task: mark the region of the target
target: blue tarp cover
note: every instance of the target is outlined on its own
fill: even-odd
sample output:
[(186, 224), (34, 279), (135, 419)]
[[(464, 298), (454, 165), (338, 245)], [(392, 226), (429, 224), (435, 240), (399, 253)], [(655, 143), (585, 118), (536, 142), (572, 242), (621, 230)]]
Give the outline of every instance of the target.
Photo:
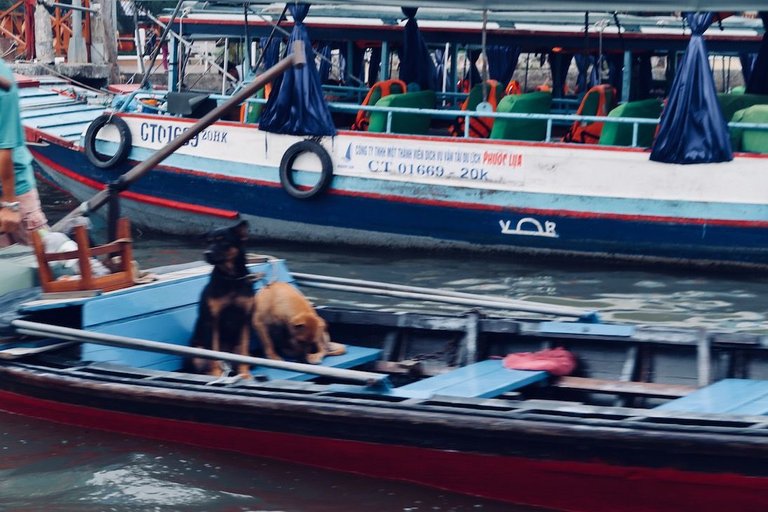
[(717, 101), (716, 90), (707, 55), (706, 47), (702, 34), (711, 24), (715, 15), (711, 13), (687, 13), (685, 16), (693, 34), (676, 74), (667, 103), (662, 114), (659, 131), (650, 158), (655, 161), (684, 164), (721, 162), (733, 160), (733, 156), (726, 122)]
[(320, 77), (316, 68), (312, 47), (304, 21), (310, 8), (310, 4), (290, 4), (289, 9), (295, 22), (287, 47), (292, 49), (292, 43), (297, 40), (303, 40), (307, 65), (300, 68), (293, 67), (276, 80), (269, 98), (261, 117), (260, 129), (276, 133), (298, 135), (331, 136), (337, 134), (323, 94)]
[(755, 58), (749, 71), (749, 76), (745, 75), (745, 79), (747, 83), (746, 93), (753, 94), (759, 94), (768, 95), (768, 12), (760, 12), (765, 30), (759, 52)]
[(417, 83), (421, 90), (438, 90), (437, 74), (435, 65), (419, 30), (416, 18), (417, 8), (402, 8), (403, 13), (408, 19), (405, 26), (403, 46), (402, 50), (399, 76), (406, 84)]

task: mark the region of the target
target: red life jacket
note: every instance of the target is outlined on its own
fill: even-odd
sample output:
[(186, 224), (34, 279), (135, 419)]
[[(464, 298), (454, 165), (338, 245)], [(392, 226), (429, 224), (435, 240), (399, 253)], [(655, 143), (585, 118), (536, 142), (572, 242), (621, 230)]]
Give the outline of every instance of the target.
[(505, 89), (505, 95), (518, 95), (522, 93), (522, 89), (519, 81), (513, 79), (510, 80)]
[[(616, 100), (616, 92), (615, 88), (607, 84), (603, 84), (592, 87), (585, 95), (576, 113), (578, 115), (584, 115), (607, 116), (608, 112), (615, 106)], [(593, 144), (598, 142), (601, 134), (604, 123), (598, 122), (575, 121), (569, 130), (563, 138), (563, 141), (568, 142), (584, 143)], [(595, 112), (584, 112), (588, 102), (592, 100), (590, 94), (593, 98), (596, 93), (598, 96), (598, 104)]]
[[(492, 117), (470, 117), (469, 136), (476, 138), (489, 138), (495, 119)], [(497, 97), (498, 81), (494, 80), (489, 80), (485, 83), (489, 94), (485, 100), (491, 104), (494, 113), (501, 98)], [(465, 132), (465, 117), (459, 116), (454, 124), (449, 129), (450, 135), (458, 137), (463, 137)], [(465, 111), (476, 108), (477, 104), (469, 105), (472, 98), (472, 90), (469, 95), (462, 104), (461, 110)], [(473, 90), (478, 87), (482, 89), (482, 83), (473, 87)]]
[[(380, 99), (391, 94), (399, 94), (407, 92), (407, 86), (404, 81), (397, 79), (390, 79), (388, 80), (380, 81), (376, 83), (371, 87), (361, 105), (365, 106), (370, 105), (374, 105)], [(371, 111), (361, 110), (357, 114), (356, 119), (350, 130), (366, 131), (368, 127)]]

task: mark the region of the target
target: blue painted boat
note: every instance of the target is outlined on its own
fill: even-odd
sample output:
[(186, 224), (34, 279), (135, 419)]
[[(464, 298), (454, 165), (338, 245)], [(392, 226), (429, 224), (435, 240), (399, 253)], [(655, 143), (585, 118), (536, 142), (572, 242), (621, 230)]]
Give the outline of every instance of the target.
[[(442, 249), (563, 256), (710, 266), (764, 266), (768, 264), (768, 189), (765, 153), (731, 151), (720, 143), (729, 135), (717, 104), (685, 115), (721, 115), (711, 123), (718, 135), (700, 146), (715, 152), (696, 164), (648, 158), (656, 151), (690, 144), (697, 156), (697, 136), (644, 148), (637, 133), (655, 129), (661, 104), (655, 102), (656, 114), (629, 114), (632, 100), (609, 116), (568, 116), (548, 113), (482, 112), (436, 109), (433, 97), (429, 106), (366, 106), (381, 132), (349, 130), (343, 122), (363, 107), (333, 102), (334, 135), (290, 134), (244, 119), (218, 122), (203, 131), (121, 195), (123, 210), (136, 225), (177, 234), (200, 233), (238, 217), (250, 220), (256, 238), (418, 249)], [(226, 98), (217, 95), (151, 91), (121, 98), (122, 107), (114, 107), (116, 120), (100, 130), (87, 129), (109, 109), (93, 105), (100, 100), (61, 96), (44, 84), (22, 89), (23, 115), (29, 141), (44, 143), (32, 148), (43, 176), (83, 201), (184, 132), (199, 117)], [(241, 37), (242, 21), (236, 22), (220, 6), (211, 11), (190, 11), (182, 24), (165, 18), (184, 38)], [(530, 140), (528, 128), (486, 139), (448, 136), (446, 125), (457, 118), (481, 118), (481, 114), (499, 123), (537, 123), (544, 131)], [(305, 23), (289, 23), (329, 37), (344, 23), (390, 44), (403, 33), (398, 23), (359, 24), (359, 18), (327, 18), (329, 9), (321, 9)], [(606, 47), (627, 44), (626, 59), (650, 43), (673, 40), (665, 33), (657, 36), (645, 29), (623, 39), (622, 24), (612, 30), (588, 28), (590, 45), (605, 34)], [(742, 19), (738, 28), (719, 35), (714, 26), (705, 34), (723, 51), (741, 47), (757, 51), (763, 29)], [(563, 142), (556, 134), (559, 126), (600, 121), (606, 124), (597, 144)], [(553, 30), (501, 25), (488, 30), (495, 42), (528, 31), (554, 42)], [(761, 123), (731, 123), (732, 133), (759, 139), (765, 135)], [(424, 25), (442, 35), (450, 31), (450, 20), (430, 20), (427, 12)], [(474, 20), (451, 30), (474, 38), (480, 29)], [(275, 18), (274, 7), (253, 26), (253, 40), (268, 30), (263, 17)], [(689, 39), (678, 35), (666, 48), (673, 53)], [(177, 83), (175, 60), (171, 59), (169, 86)], [(151, 97), (161, 109), (148, 110), (140, 100)], [(413, 133), (423, 119), (431, 119), (422, 133)], [(425, 97), (422, 91), (400, 95), (412, 99)], [(242, 111), (264, 102), (253, 97)], [(172, 39), (172, 54), (179, 49)], [(541, 44), (541, 37), (528, 44)]]
[[(453, 301), (476, 305), (469, 314), (445, 315), (422, 307), (416, 312), (317, 306), (334, 341), (347, 344), (347, 354), (325, 358), (321, 366), (202, 351), (189, 347), (200, 293), (211, 267), (194, 264), (156, 270), (157, 281), (115, 291), (67, 297), (40, 296), (36, 289), (0, 296), (0, 410), (68, 424), (294, 462), (385, 479), (402, 480), (511, 503), (582, 512), (700, 512), (704, 510), (764, 511), (768, 505), (768, 472), (764, 463), (768, 448), (768, 353), (763, 335), (596, 323), (588, 312), (488, 297), (291, 273), (280, 259), (254, 263), (249, 270), (265, 274), (256, 287), (277, 279), (299, 285), (361, 289), (371, 295), (404, 293), (430, 301)], [(565, 377), (539, 369), (507, 369), (501, 358), (511, 353), (532, 352), (549, 347), (564, 347), (578, 359), (577, 369)], [(252, 364), (252, 380), (189, 373), (185, 360), (200, 356)], [(494, 310), (527, 308), (539, 312), (524, 319), (490, 313)], [(258, 339), (253, 339), (253, 355), (258, 356)]]

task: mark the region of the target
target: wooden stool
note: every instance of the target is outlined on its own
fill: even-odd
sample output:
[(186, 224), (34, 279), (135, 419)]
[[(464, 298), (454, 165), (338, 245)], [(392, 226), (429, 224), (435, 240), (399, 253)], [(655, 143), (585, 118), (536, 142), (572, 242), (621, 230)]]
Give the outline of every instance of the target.
[[(74, 228), (74, 240), (79, 248), (75, 251), (56, 253), (45, 253), (41, 235), (37, 232), (32, 233), (32, 241), (39, 268), (40, 285), (45, 293), (95, 290), (110, 291), (129, 287), (134, 284), (132, 269), (132, 241), (130, 237), (130, 224), (128, 218), (122, 218), (118, 220), (117, 233), (118, 239), (102, 246), (90, 247), (87, 232), (85, 226), (78, 226)], [(93, 277), (90, 258), (104, 255), (120, 255), (119, 268), (108, 275)], [(63, 261), (77, 258), (80, 270), (80, 275), (65, 279), (56, 280), (49, 264), (54, 261)]]

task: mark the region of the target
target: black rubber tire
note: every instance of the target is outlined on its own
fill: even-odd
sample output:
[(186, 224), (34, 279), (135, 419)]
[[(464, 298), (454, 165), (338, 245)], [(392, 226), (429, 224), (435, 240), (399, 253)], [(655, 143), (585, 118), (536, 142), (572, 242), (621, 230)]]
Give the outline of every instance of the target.
[[(331, 158), (327, 151), (317, 142), (310, 140), (304, 140), (290, 146), (283, 156), (280, 163), (280, 182), (287, 193), (293, 197), (299, 199), (306, 199), (314, 197), (326, 190), (329, 187), (333, 177), (333, 163)], [(306, 152), (314, 153), (320, 159), (321, 165), (321, 171), (320, 178), (316, 184), (308, 189), (300, 189), (296, 184), (293, 178), (293, 165), (297, 157)]]
[[(131, 131), (123, 119), (115, 115), (109, 114), (103, 114), (95, 119), (89, 126), (85, 134), (84, 147), (85, 155), (92, 164), (98, 168), (107, 169), (125, 161), (130, 153), (132, 145)], [(96, 137), (99, 131), (108, 124), (112, 124), (117, 128), (120, 138), (118, 148), (114, 155), (105, 155), (96, 151)]]

